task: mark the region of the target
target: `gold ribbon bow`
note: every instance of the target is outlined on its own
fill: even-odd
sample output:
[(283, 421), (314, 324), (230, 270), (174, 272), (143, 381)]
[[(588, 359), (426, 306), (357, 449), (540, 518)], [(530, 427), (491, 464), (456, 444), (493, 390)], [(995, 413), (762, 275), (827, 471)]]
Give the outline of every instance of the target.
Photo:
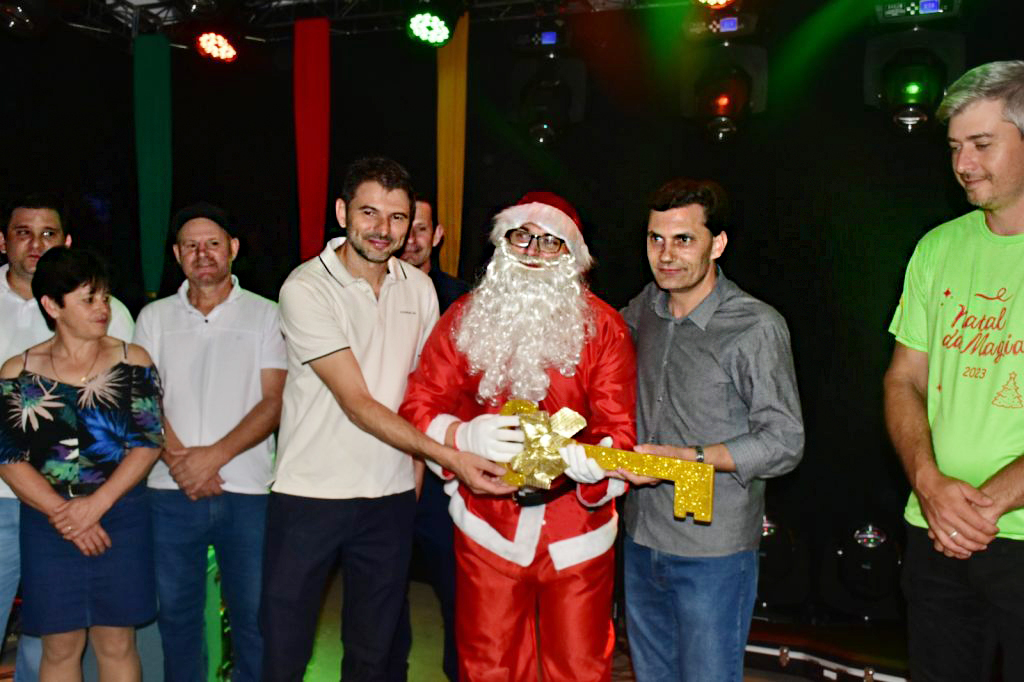
[[(586, 426), (586, 420), (573, 410), (564, 407), (550, 416), (533, 402), (524, 400), (510, 400), (501, 408), (501, 414), (508, 416), (518, 415), (525, 438), (523, 451), (507, 463), (508, 472), (501, 479), (510, 485), (549, 489), (553, 480), (565, 470), (566, 466), (558, 451), (562, 447), (576, 443), (571, 437)], [(640, 475), (673, 481), (675, 485), (674, 502), (674, 516), (682, 518), (691, 512), (698, 521), (710, 522), (712, 518), (714, 468), (710, 464), (592, 445), (582, 444), (588, 456), (606, 470), (621, 468)]]

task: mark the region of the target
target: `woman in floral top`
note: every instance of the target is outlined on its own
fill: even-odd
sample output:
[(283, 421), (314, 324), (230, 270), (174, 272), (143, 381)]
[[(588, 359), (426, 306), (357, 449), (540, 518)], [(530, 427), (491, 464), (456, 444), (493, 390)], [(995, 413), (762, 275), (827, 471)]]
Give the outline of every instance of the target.
[(41, 681), (80, 679), (80, 661), (88, 633), (98, 659), (102, 679), (140, 680), (140, 663), (134, 647), (134, 626), (155, 618), (156, 606), (148, 504), (144, 485), (139, 484), (158, 456), (163, 443), (160, 380), (145, 350), (105, 335), (110, 316), (107, 271), (98, 257), (84, 251), (54, 247), (40, 259), (31, 286), (54, 337), (5, 362), (0, 370), (0, 474), (22, 501), (20, 534), (24, 632), (42, 636)]

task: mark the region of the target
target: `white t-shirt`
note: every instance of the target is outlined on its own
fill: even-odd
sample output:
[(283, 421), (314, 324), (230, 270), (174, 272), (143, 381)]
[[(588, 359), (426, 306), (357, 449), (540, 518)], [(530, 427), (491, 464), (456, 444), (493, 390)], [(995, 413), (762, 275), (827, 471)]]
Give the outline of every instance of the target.
[(340, 407), (332, 393), (308, 363), (346, 348), (353, 352), (372, 397), (396, 412), (404, 396), (408, 374), (416, 365), (421, 350), (438, 316), (438, 303), (430, 278), (417, 268), (392, 257), (378, 299), (366, 279), (351, 276), (335, 253), (345, 238), (336, 238), (316, 257), (298, 266), (284, 283), (280, 295), (282, 325), (288, 348), (288, 375), (284, 393), (278, 461), (273, 491), (298, 496), (327, 499), (374, 498), (408, 491), (414, 487), (413, 458), (383, 443), (351, 422)]
[[(135, 342), (147, 350), (160, 374), (164, 391), (163, 414), (185, 447), (213, 444), (233, 429), (262, 398), (261, 369), (286, 369), (285, 348), (276, 304), (239, 286), (237, 278), (232, 276), (233, 287), (227, 299), (205, 316), (190, 303), (187, 296), (190, 283), (186, 280), (176, 294), (151, 303), (141, 310), (136, 324)], [(270, 437), (238, 455), (218, 472), (224, 481), (223, 490), (234, 493), (265, 494), (271, 481), (274, 440)], [(149, 487), (159, 489), (178, 489), (165, 463), (157, 461), (148, 478)]]
[[(11, 289), (7, 277), (10, 264), (4, 264), (0, 269), (0, 364), (53, 336), (54, 332), (49, 329), (35, 298), (24, 299)], [(127, 308), (115, 298), (110, 298), (111, 316), (108, 328), (109, 335), (127, 342), (132, 340), (134, 324)], [(0, 479), (0, 498), (15, 498), (14, 492)]]

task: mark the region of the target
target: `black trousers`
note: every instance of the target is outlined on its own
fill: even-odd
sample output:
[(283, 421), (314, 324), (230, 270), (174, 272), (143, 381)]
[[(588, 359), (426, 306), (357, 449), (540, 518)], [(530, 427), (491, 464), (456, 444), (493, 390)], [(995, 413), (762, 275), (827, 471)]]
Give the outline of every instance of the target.
[(1024, 680), (1024, 541), (997, 538), (987, 548), (965, 560), (948, 558), (934, 549), (925, 529), (907, 526), (907, 546), (902, 578), (903, 589), (907, 601), (911, 676), (914, 682), (948, 681), (953, 682), (975, 681), (986, 682), (992, 679), (997, 649), (1001, 649), (1003, 665), (1002, 680)]
[[(422, 560), (427, 573), (427, 577), (438, 599), (444, 627), (444, 639), (442, 667), (445, 676), (452, 682), (458, 682), (458, 661), (455, 640), (455, 583), (454, 526), (448, 511), (449, 496), (444, 492), (442, 481), (428, 471), (425, 475), (421, 496), (418, 502), (414, 525), (413, 541), (415, 550)], [(406, 598), (392, 651), (395, 658), (402, 661), (407, 661), (412, 646), (412, 634), (409, 603)]]
[(404, 601), (411, 550), (412, 525), (416, 507), (415, 493), (410, 491), (396, 495), (369, 499), (324, 500), (271, 493), (268, 506), (260, 620), (264, 641), (263, 677), (268, 682), (300, 682), (312, 652), (317, 617), (331, 569), (339, 559), (343, 578), (342, 631), (343, 654), (341, 680), (365, 682), (394, 679), (387, 667), (395, 662), (389, 654)]

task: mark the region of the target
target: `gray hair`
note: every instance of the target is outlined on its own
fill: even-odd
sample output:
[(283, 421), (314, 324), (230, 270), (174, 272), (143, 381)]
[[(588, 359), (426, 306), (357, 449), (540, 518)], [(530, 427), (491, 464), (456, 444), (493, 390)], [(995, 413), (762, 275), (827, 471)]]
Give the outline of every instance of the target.
[(1017, 127), (1022, 136), (1024, 136), (1024, 60), (992, 62), (975, 67), (956, 80), (949, 88), (937, 111), (937, 118), (944, 122), (957, 115), (970, 105), (980, 100), (1001, 100), (1004, 106), (1003, 118)]

